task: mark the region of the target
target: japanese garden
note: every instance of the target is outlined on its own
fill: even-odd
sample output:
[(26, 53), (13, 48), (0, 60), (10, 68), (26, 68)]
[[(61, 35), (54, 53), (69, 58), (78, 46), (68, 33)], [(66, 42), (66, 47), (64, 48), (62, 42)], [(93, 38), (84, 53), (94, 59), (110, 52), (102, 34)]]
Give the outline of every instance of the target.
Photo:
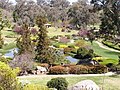
[(120, 85), (119, 87), (120, 79), (120, 0), (0, 0), (0, 90), (120, 90)]

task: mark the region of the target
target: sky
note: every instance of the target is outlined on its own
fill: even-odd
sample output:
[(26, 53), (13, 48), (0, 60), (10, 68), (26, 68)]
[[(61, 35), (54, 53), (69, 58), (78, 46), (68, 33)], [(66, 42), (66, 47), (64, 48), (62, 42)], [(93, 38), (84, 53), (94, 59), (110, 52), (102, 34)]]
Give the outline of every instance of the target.
[[(78, 0), (67, 0), (72, 3), (72, 2), (76, 2)], [(15, 0), (14, 0), (9, 0), (12, 1), (14, 4)], [(35, 1), (36, 0), (34, 0), (34, 1)]]

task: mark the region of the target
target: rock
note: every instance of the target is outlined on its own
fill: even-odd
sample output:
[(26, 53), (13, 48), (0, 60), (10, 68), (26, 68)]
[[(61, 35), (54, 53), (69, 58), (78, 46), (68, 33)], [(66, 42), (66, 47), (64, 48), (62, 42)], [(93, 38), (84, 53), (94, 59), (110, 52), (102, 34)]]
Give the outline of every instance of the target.
[(100, 89), (96, 84), (96, 83), (91, 80), (83, 80), (85, 81), (78, 82), (78, 83), (74, 85), (70, 88), (67, 90), (100, 90)]

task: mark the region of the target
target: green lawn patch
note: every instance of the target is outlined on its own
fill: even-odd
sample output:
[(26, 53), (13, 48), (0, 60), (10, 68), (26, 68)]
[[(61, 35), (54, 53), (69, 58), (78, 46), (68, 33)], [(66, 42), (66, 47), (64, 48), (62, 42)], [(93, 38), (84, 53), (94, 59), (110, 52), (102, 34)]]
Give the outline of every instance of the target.
[(51, 27), (47, 29), (48, 33), (48, 36), (51, 37), (55, 36), (60, 35), (64, 36), (67, 35), (77, 34), (79, 32), (76, 30), (71, 30), (71, 32), (61, 32), (62, 29), (60, 28), (55, 29), (54, 27)]
[(96, 43), (94, 41), (92, 46), (96, 54), (106, 58), (114, 59), (118, 60), (118, 55), (120, 55), (120, 53), (119, 52), (115, 52), (105, 49), (104, 49), (100, 47), (98, 47), (100, 46)]
[(9, 52), (9, 50), (16, 48), (16, 43), (10, 43), (5, 45), (4, 45), (2, 49), (0, 49), (0, 53), (4, 55), (5, 54)]
[[(104, 90), (120, 90), (119, 84), (120, 80), (120, 76), (118, 76), (115, 78), (116, 77), (112, 77), (104, 76), (106, 77), (100, 76), (102, 77), (96, 76), (97, 77), (90, 76), (92, 77), (88, 76), (73, 76), (71, 77), (65, 77), (69, 84), (69, 88), (70, 87), (75, 84), (83, 80), (88, 80), (86, 79), (93, 80), (95, 83), (96, 81), (96, 83), (101, 89), (103, 87)], [(47, 76), (41, 77), (43, 76), (35, 77), (34, 76), (30, 78), (22, 78), (18, 80), (26, 80), (30, 82), (31, 83), (42, 85), (46, 85), (49, 80), (55, 76), (51, 77), (47, 77), (49, 76), (45, 77)]]

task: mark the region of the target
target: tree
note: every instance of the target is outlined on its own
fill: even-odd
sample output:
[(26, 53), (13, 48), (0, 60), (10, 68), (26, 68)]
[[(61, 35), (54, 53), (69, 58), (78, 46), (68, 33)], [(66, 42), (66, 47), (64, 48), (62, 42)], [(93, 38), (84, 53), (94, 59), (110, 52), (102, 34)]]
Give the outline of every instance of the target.
[(17, 41), (16, 45), (18, 49), (18, 53), (21, 54), (25, 53), (26, 52), (27, 52), (32, 55), (33, 55), (34, 49), (34, 43), (31, 39), (30, 36), (31, 38), (31, 29), (27, 26), (29, 25), (24, 24), (21, 26), (16, 26), (14, 31), (20, 34), (20, 38), (19, 36), (16, 41)]
[(70, 23), (74, 25), (75, 25), (76, 28), (80, 28), (81, 27), (86, 28), (87, 24), (88, 26), (89, 16), (90, 18), (89, 6), (86, 1), (86, 0), (85, 1), (79, 0), (78, 2), (74, 3), (73, 4), (70, 8), (68, 12), (68, 16), (71, 18), (71, 22)]
[(37, 15), (43, 15), (44, 17), (44, 11), (40, 6), (36, 5), (37, 4), (33, 1), (31, 0), (27, 1), (29, 0), (16, 0), (17, 3), (16, 3), (13, 14), (14, 22), (16, 22), (20, 25), (23, 25), (21, 24), (26, 23), (30, 26), (34, 26), (35, 23), (34, 20)]
[(5, 28), (3, 27), (8, 27), (9, 26), (9, 22), (6, 16), (4, 18), (3, 15), (1, 8), (0, 11), (0, 47), (1, 49), (4, 43), (2, 36), (2, 32), (1, 31)]
[(38, 62), (45, 63), (47, 62), (48, 64), (49, 59), (50, 58), (46, 56), (48, 56), (48, 51), (50, 43), (47, 35), (47, 31), (44, 25), (46, 22), (46, 18), (41, 16), (38, 16), (36, 19), (36, 23), (39, 29), (38, 34), (37, 42), (36, 51), (36, 58), (35, 58)]
[(120, 0), (92, 0), (91, 3), (94, 4), (94, 10), (102, 10), (103, 12), (103, 16), (102, 14), (101, 21), (102, 21), (101, 23), (100, 30), (100, 35), (101, 33), (102, 37), (105, 37), (105, 39), (115, 38), (117, 38), (115, 37), (120, 35)]
[(34, 68), (33, 56), (30, 54), (26, 52), (19, 55), (16, 55), (12, 61), (10, 61), (9, 65), (13, 68), (19, 67), (20, 71), (20, 74), (24, 73), (23, 74), (28, 71), (35, 69)]
[(0, 0), (0, 8), (4, 9), (8, 11), (11, 11), (12, 7), (12, 2), (11, 4), (10, 0)]
[(95, 12), (92, 12), (92, 10), (93, 6), (87, 3), (89, 2), (86, 0), (78, 0), (78, 2), (73, 3), (73, 6), (72, 4), (68, 11), (68, 16), (70, 19), (70, 25), (71, 23), (74, 27), (75, 25), (75, 28), (80, 29), (78, 28), (82, 28), (86, 29), (87, 27), (87, 25), (99, 23), (100, 22), (96, 22), (100, 19), (99, 18)]
[(67, 10), (69, 6), (69, 2), (66, 0), (37, 0), (37, 4), (41, 6), (46, 12), (47, 17), (49, 21), (54, 23), (55, 27), (56, 26), (60, 25), (58, 23), (59, 20), (63, 21), (66, 20), (67, 16)]

